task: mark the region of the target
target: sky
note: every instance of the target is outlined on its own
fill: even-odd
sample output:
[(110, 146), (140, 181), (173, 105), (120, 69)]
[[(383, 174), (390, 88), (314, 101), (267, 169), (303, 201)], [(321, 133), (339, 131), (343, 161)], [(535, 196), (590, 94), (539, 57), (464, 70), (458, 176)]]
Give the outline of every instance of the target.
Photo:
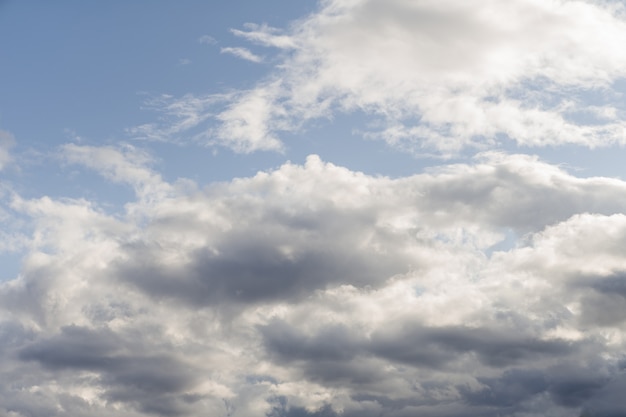
[(236, 417), (626, 417), (626, 164), (626, 4), (615, 0), (235, 0), (0, 1), (0, 417), (193, 417), (197, 416)]

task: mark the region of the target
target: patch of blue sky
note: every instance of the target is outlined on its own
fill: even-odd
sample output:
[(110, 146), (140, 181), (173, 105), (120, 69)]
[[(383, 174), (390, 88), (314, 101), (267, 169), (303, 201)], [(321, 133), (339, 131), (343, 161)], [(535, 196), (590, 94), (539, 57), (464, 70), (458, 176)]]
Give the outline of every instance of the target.
[(560, 166), (577, 177), (585, 178), (592, 177), (606, 177), (626, 180), (626, 166), (623, 161), (626, 161), (626, 150), (624, 146), (618, 145), (607, 147), (590, 148), (571, 144), (566, 145), (552, 146), (539, 149), (535, 148), (521, 147), (517, 149), (520, 153), (533, 154), (539, 155), (542, 160), (551, 164)]
[(485, 250), (484, 252), (487, 257), (491, 257), (495, 252), (504, 252), (512, 250), (521, 245), (520, 238), (519, 234), (515, 232), (512, 228), (506, 228), (501, 231), (503, 234), (503, 238), (495, 244)]
[(397, 178), (421, 173), (426, 168), (439, 165), (443, 162), (439, 159), (417, 157), (390, 146), (382, 140), (364, 138), (362, 132), (355, 131), (355, 126), (365, 126), (368, 122), (369, 116), (360, 111), (348, 114), (337, 114), (332, 120), (320, 119), (308, 123), (300, 132), (280, 132), (279, 136), (285, 145), (284, 152), (264, 151), (247, 154), (236, 153), (229, 149), (221, 147), (207, 148), (191, 144), (177, 145), (169, 143), (151, 143), (150, 147), (156, 155), (163, 155), (157, 163), (156, 170), (161, 173), (166, 181), (172, 182), (179, 178), (193, 179), (200, 186), (216, 181), (227, 181), (235, 177), (246, 177), (255, 175), (259, 171), (275, 169), (287, 161), (302, 164), (308, 155), (317, 154), (324, 161), (368, 174)]
[[(0, 129), (13, 133), (17, 142), (12, 152), (22, 169), (2, 172), (3, 178), (13, 182), (23, 197), (96, 197), (105, 204), (121, 205), (133, 197), (127, 185), (110, 184), (88, 169), (64, 165), (55, 157), (61, 144), (72, 142), (85, 145), (113, 145), (129, 141), (140, 147), (147, 147), (157, 158), (157, 168), (164, 168), (166, 179), (172, 181), (179, 177), (197, 178), (200, 183), (253, 174), (257, 170), (279, 165), (285, 157), (278, 154), (238, 155), (218, 148), (216, 154), (210, 149), (192, 144), (188, 146), (135, 142), (127, 132), (128, 127), (154, 122), (159, 116), (145, 109), (147, 100), (165, 94), (179, 97), (188, 94), (216, 94), (235, 89), (253, 87), (252, 81), (263, 77), (270, 69), (269, 65), (252, 63), (219, 52), (221, 47), (244, 46), (259, 54), (270, 56), (274, 51), (252, 45), (232, 34), (231, 29), (242, 29), (247, 21), (283, 27), (293, 19), (307, 14), (317, 7), (315, 2), (287, 2), (272, 0), (263, 3), (241, 0), (216, 3), (192, 0), (182, 4), (161, 1), (117, 2), (97, 2), (69, 1), (64, 3), (7, 1), (0, 11), (0, 89)], [(159, 160), (161, 151), (167, 156)]]
[[(173, 2), (93, 2), (69, 1), (62, 4), (46, 2), (6, 2), (0, 15), (0, 79), (8, 81), (0, 84), (0, 127), (13, 132), (20, 141), (42, 141), (62, 142), (64, 129), (72, 129), (79, 135), (101, 141), (115, 141), (123, 137), (124, 128), (142, 123), (148, 116), (140, 110), (147, 95), (199, 93), (212, 93), (231, 88), (246, 88), (247, 80), (260, 78), (269, 68), (247, 62), (232, 63), (235, 58), (220, 53), (220, 48), (245, 43), (231, 33), (230, 28), (242, 28), (246, 22), (258, 22), (284, 26), (290, 20), (311, 10), (313, 3), (296, 4), (281, 2), (223, 1), (218, 8), (213, 2), (191, 1), (185, 3), (185, 7)], [(207, 36), (215, 39), (215, 45), (200, 40)]]
[(21, 267), (21, 254), (17, 254), (12, 252), (0, 252), (0, 283), (12, 280), (18, 277)]
[(626, 167), (623, 162), (626, 158), (626, 149), (624, 145), (616, 144), (605, 146), (592, 147), (576, 144), (566, 144), (539, 146), (519, 145), (502, 135), (497, 139), (498, 145), (491, 149), (513, 154), (517, 153), (537, 156), (543, 161), (559, 166), (574, 175), (581, 178), (598, 177), (606, 177), (626, 180)]
[(285, 135), (285, 141), (294, 161), (300, 161), (310, 154), (318, 154), (322, 160), (346, 167), (355, 171), (360, 171), (368, 174), (386, 176), (393, 178), (402, 177), (421, 173), (425, 168), (440, 165), (443, 160), (421, 157), (417, 154), (412, 154), (389, 145), (383, 140), (379, 138), (367, 137), (368, 126), (372, 123), (372, 116), (359, 111), (348, 113), (336, 113), (332, 120), (320, 119), (312, 122), (306, 130), (295, 135)]

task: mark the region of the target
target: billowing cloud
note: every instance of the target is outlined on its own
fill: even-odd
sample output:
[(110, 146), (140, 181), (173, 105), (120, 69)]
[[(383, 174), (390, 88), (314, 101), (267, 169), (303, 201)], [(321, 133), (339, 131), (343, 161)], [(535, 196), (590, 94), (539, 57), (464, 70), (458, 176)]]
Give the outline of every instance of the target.
[(150, 166), (151, 157), (135, 147), (94, 147), (71, 144), (60, 149), (64, 162), (92, 168), (111, 181), (132, 185), (137, 197), (114, 216), (90, 200), (13, 197), (11, 209), (32, 218), (32, 234), (19, 276), (0, 285), (0, 415), (13, 417), (69, 415), (96, 416), (275, 416), (522, 416), (614, 415), (626, 405), (620, 393), (624, 386), (623, 326), (626, 309), (626, 265), (622, 252), (626, 238), (626, 183), (617, 179), (578, 177), (530, 156), (484, 153), (469, 164), (453, 165), (398, 179), (367, 175), (309, 157), (304, 165), (288, 163), (270, 171), (201, 188), (182, 180), (169, 185)]

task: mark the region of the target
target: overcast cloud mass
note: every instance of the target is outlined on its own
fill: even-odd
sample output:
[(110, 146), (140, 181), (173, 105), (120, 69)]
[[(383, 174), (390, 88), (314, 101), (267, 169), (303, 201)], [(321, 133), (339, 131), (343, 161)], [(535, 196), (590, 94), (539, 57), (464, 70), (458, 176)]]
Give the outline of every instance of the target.
[[(473, 417), (626, 417), (626, 173), (612, 178), (594, 173), (603, 160), (587, 159), (588, 167), (549, 162), (543, 151), (575, 148), (584, 155), (599, 147), (620, 152), (626, 141), (624, 89), (626, 68), (626, 9), (622, 2), (606, 0), (322, 0), (279, 28), (258, 20), (188, 38), (188, 42), (241, 69), (245, 81), (213, 88), (186, 88), (183, 94), (135, 89), (143, 103), (142, 119), (124, 121), (114, 139), (85, 138), (67, 127), (61, 141), (32, 140), (0, 116), (0, 256), (18, 266), (0, 280), (0, 417), (198, 417)], [(347, 119), (356, 141), (416, 158), (412, 175), (381, 175), (376, 169), (353, 169), (313, 153), (299, 160), (297, 149)], [(281, 162), (251, 172), (245, 169), (210, 180), (183, 174), (186, 165), (196, 164), (198, 173), (229, 157), (227, 164), (253, 165), (253, 156), (271, 154)], [(199, 58), (180, 55), (171, 66), (193, 67)], [(201, 164), (190, 156), (173, 166), (181, 152), (206, 154)], [(12, 12), (15, 2), (0, 3), (0, 14)]]

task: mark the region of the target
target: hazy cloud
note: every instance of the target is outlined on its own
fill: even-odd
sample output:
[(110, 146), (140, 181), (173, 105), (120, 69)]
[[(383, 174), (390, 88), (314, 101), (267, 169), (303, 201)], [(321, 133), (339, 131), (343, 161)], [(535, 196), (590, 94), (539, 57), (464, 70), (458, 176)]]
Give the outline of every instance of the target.
[(216, 39), (209, 35), (204, 35), (200, 37), (199, 36), (198, 41), (199, 43), (204, 44), (212, 45), (217, 43)]

